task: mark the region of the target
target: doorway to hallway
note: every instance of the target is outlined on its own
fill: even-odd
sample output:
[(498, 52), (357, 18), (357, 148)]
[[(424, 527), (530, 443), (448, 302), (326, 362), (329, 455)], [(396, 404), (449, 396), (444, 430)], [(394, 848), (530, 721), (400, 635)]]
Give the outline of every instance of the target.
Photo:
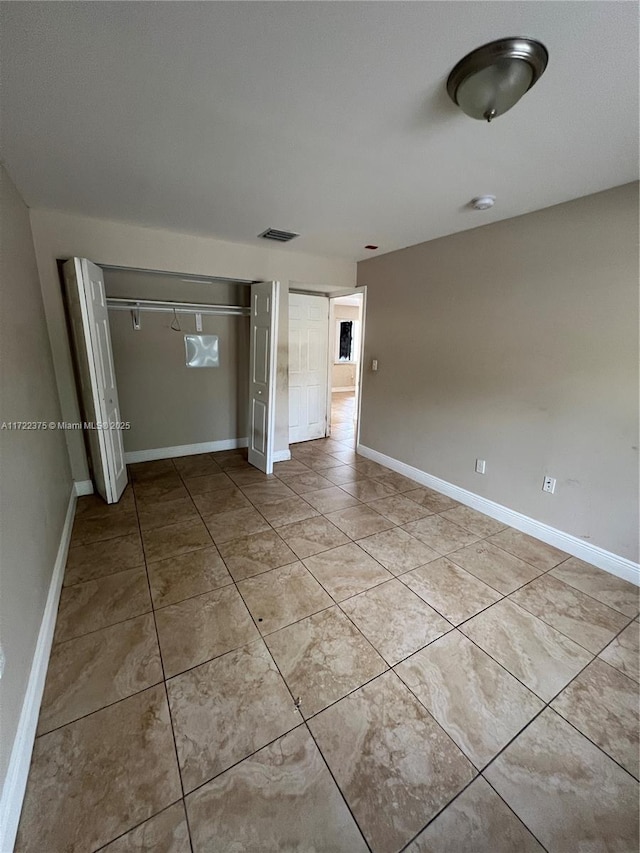
[(331, 438), (348, 444), (355, 447), (357, 428), (357, 415), (356, 394), (355, 390), (343, 392), (332, 392), (331, 399)]

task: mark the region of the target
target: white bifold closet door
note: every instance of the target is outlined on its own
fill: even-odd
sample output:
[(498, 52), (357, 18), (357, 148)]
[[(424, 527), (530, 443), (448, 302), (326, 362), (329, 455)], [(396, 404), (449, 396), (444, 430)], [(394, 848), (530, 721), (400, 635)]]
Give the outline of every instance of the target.
[(99, 267), (86, 259), (72, 258), (64, 264), (63, 269), (72, 327), (72, 333), (81, 388), (83, 416), (93, 425), (84, 431), (88, 438), (95, 488), (107, 503), (116, 503), (127, 485), (127, 472), (124, 457), (123, 441), (106, 300), (103, 273)]
[(276, 365), (279, 299), (279, 282), (263, 282), (251, 285), (249, 419), (248, 462), (267, 474), (271, 474), (273, 469), (275, 418)]
[(327, 424), (329, 320), (329, 301), (328, 297), (290, 293), (289, 298), (289, 442), (293, 443), (320, 438), (326, 436)]

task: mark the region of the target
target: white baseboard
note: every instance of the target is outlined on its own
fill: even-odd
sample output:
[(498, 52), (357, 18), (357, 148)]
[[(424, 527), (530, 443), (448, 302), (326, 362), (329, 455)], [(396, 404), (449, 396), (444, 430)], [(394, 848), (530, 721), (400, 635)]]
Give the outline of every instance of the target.
[(93, 484), (91, 480), (87, 480), (85, 481), (75, 481), (74, 487), (76, 496), (84, 496), (93, 494), (94, 492)]
[(290, 450), (283, 450), (281, 451), (275, 451), (273, 455), (273, 461), (274, 463), (286, 461), (291, 461), (291, 454)]
[(349, 386), (333, 387), (331, 388), (332, 393), (345, 392), (351, 392), (355, 391), (355, 385), (351, 385), (353, 386)]
[(127, 452), (125, 454), (125, 462), (128, 464), (184, 456), (248, 447), (248, 438), (239, 439), (229, 439), (186, 445)]
[(6, 853), (13, 850), (27, 782), (42, 697), (49, 660), (64, 572), (72, 529), (77, 498), (74, 486), (71, 493), (37, 641), (17, 730), (12, 749), (0, 803), (0, 851)]
[(428, 487), (436, 490), (461, 503), (471, 507), (514, 528), (532, 536), (610, 573), (640, 586), (640, 565), (572, 535), (557, 529), (441, 479), (359, 443), (356, 451), (366, 458), (373, 460)]

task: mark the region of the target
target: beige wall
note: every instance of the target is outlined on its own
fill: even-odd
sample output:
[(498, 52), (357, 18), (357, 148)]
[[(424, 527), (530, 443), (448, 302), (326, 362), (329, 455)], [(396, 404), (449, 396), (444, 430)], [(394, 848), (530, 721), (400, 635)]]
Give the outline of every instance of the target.
[[(355, 387), (356, 383), (358, 367), (355, 363), (344, 364), (335, 362), (335, 352), (336, 346), (334, 337), (333, 348), (331, 353), (332, 363), (332, 388), (351, 387)], [(357, 306), (344, 305), (339, 303), (333, 303), (333, 330), (335, 336), (337, 321), (342, 319), (349, 320), (359, 320), (360, 310)]]
[[(1, 429), (0, 434), (0, 640), (7, 661), (0, 686), (1, 695), (0, 780), (4, 780), (24, 697), (70, 496), (72, 484), (64, 434), (55, 430), (24, 431)], [(27, 209), (4, 170), (0, 166), (0, 421), (59, 421), (61, 416)]]
[[(279, 280), (281, 284), (276, 410), (275, 450), (288, 449), (288, 367), (285, 361), (288, 344), (287, 299), (290, 282), (300, 287), (320, 284), (330, 289), (351, 288), (355, 285), (355, 264), (346, 260), (325, 258), (296, 252), (289, 248), (239, 244), (179, 233), (45, 210), (31, 210), (31, 221), (63, 415), (69, 421), (78, 421), (79, 413), (65, 323), (56, 259), (80, 255), (100, 264), (159, 270), (206, 276), (211, 275), (253, 280)], [(74, 480), (88, 480), (88, 470), (82, 435), (70, 431), (67, 436)]]
[[(130, 311), (110, 311), (109, 316), (121, 415), (122, 419), (131, 423), (131, 429), (123, 433), (125, 451), (137, 451), (247, 437), (249, 317), (202, 315), (203, 333), (219, 335), (220, 367), (207, 369), (189, 369), (185, 363), (184, 335), (196, 333), (194, 315), (178, 315), (182, 332), (171, 330), (172, 314), (145, 312), (141, 313), (141, 330), (134, 330)], [(222, 283), (202, 284), (181, 282), (178, 278), (120, 270), (105, 270), (106, 295), (112, 296), (239, 305), (249, 305), (249, 286)]]
[[(402, 250), (358, 264), (358, 285), (368, 285), (365, 365), (378, 358), (379, 372), (364, 371), (360, 442), (388, 455), (624, 557), (638, 559), (638, 184), (631, 184), (547, 209)], [(540, 491), (544, 474), (558, 479), (555, 496)], [(486, 476), (473, 473), (477, 456), (487, 461)]]

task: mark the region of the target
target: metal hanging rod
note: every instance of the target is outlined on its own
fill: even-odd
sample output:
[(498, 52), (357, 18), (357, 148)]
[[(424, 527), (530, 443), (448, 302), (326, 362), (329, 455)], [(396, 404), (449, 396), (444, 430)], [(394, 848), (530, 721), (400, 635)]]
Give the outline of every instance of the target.
[(144, 311), (178, 314), (195, 314), (197, 330), (201, 332), (201, 317), (203, 315), (249, 316), (250, 312), (250, 307), (232, 305), (179, 302), (166, 300), (135, 299), (116, 297), (107, 297), (107, 308), (113, 310), (125, 310), (131, 312), (134, 330), (141, 330), (140, 313)]

